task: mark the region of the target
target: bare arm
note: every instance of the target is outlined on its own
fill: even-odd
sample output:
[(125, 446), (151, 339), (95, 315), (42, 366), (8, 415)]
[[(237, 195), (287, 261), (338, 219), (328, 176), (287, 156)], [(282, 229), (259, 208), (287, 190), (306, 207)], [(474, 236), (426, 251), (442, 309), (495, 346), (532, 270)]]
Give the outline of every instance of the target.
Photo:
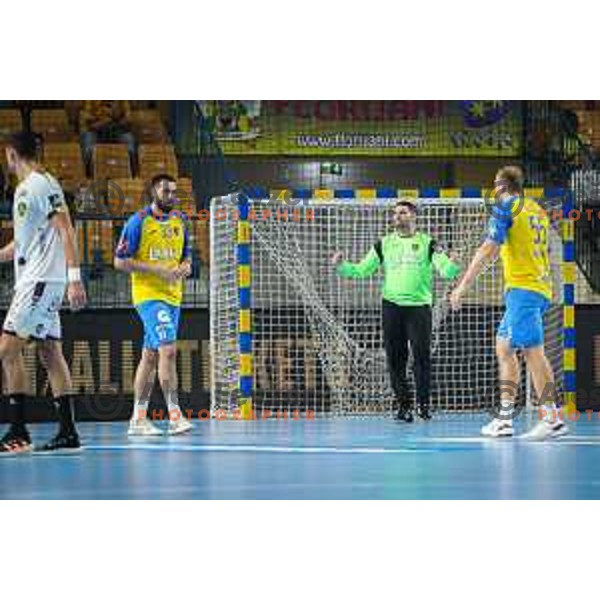
[(476, 252), (469, 266), (466, 270), (461, 280), (451, 295), (451, 303), (455, 309), (459, 309), (461, 297), (466, 293), (470, 286), (488, 264), (498, 257), (499, 248), (498, 244), (488, 239), (482, 244)]
[(14, 240), (13, 240), (0, 249), (0, 262), (8, 262), (14, 259)]
[(132, 273), (136, 272), (141, 273), (150, 273), (172, 282), (180, 278), (177, 269), (170, 269), (163, 266), (158, 263), (140, 261), (132, 258), (123, 258), (115, 257), (114, 262), (115, 269), (127, 273)]
[(80, 263), (78, 255), (77, 244), (75, 233), (69, 214), (61, 211), (54, 214), (51, 218), (51, 225), (58, 231), (64, 246), (66, 260), (68, 269), (76, 269), (80, 267)]
[(486, 240), (479, 248), (476, 252), (470, 264), (460, 282), (458, 287), (463, 287), (466, 291), (487, 265), (498, 257), (499, 246), (491, 240)]
[(76, 235), (68, 212), (59, 211), (53, 214), (50, 219), (50, 223), (58, 232), (63, 243), (68, 272), (68, 289), (67, 291), (70, 305), (73, 310), (77, 310), (85, 306), (87, 299), (85, 289), (81, 280), (80, 264), (77, 246)]

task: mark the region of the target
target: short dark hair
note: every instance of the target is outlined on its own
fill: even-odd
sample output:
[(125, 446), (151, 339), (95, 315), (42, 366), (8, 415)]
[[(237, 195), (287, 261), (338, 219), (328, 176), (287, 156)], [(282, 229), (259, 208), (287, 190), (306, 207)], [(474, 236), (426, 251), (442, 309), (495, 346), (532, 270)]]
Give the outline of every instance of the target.
[(22, 131), (20, 132), (13, 133), (8, 136), (6, 145), (10, 148), (14, 149), (18, 156), (23, 159), (32, 161), (38, 159), (38, 150), (39, 146), (38, 141), (38, 137), (32, 132)]
[(417, 214), (417, 207), (416, 200), (412, 198), (406, 197), (402, 197), (395, 202), (395, 207), (403, 206), (410, 209), (413, 213)]
[(499, 169), (497, 176), (506, 191), (513, 194), (522, 194), (524, 183), (524, 176), (523, 171), (519, 166), (509, 165)]
[(164, 173), (160, 174), (158, 174), (152, 177), (151, 182), (151, 187), (155, 187), (162, 182), (165, 181), (172, 183), (176, 183), (176, 179), (172, 176), (168, 174)]

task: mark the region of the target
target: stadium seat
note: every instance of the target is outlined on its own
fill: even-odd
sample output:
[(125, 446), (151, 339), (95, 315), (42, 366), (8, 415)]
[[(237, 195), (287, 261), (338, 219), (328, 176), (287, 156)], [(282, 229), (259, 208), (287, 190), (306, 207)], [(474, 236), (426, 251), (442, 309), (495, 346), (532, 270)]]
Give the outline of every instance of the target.
[(0, 223), (0, 246), (4, 246), (10, 242), (14, 238), (13, 225), (12, 221), (3, 219)]
[(209, 222), (206, 220), (192, 220), (195, 246), (198, 249), (201, 262), (208, 267), (210, 264), (210, 255)]
[(114, 179), (109, 182), (108, 186), (107, 205), (112, 215), (128, 215), (143, 207), (145, 203), (145, 185), (143, 181), (139, 179)]
[(136, 110), (131, 112), (130, 123), (131, 121), (131, 128), (139, 144), (164, 144), (168, 142), (168, 135), (159, 113), (157, 110)]
[(94, 149), (93, 162), (94, 175), (95, 179), (128, 179), (132, 176), (129, 156), (127, 146), (123, 144), (97, 144)]
[(196, 209), (196, 203), (191, 179), (187, 178), (179, 178), (177, 181), (177, 193), (179, 200), (179, 208), (183, 211), (190, 215), (194, 213)]
[(134, 123), (144, 122), (145, 123), (155, 123), (162, 124), (161, 116), (159, 111), (155, 109), (144, 109), (140, 110), (132, 110), (131, 115), (131, 122)]
[(31, 112), (31, 130), (43, 136), (44, 141), (69, 141), (75, 137), (70, 126), (67, 113), (64, 109), (38, 109)]
[(91, 219), (77, 221), (76, 224), (78, 239), (79, 249), (82, 259), (82, 263), (97, 269), (112, 264), (115, 244), (114, 235), (114, 225), (112, 220), (108, 219), (97, 220)]
[(61, 185), (64, 191), (73, 195), (76, 199), (77, 212), (85, 212), (85, 206), (89, 201), (90, 182), (84, 179), (59, 179)]
[(166, 173), (176, 178), (178, 177), (178, 166), (173, 146), (169, 145), (147, 144), (139, 145), (138, 158), (140, 173), (140, 177), (145, 180), (149, 180), (156, 175), (162, 173)]
[(0, 142), (6, 139), (9, 134), (23, 130), (23, 124), (20, 110), (14, 109), (2, 109), (0, 112)]
[(43, 162), (45, 166), (55, 177), (61, 181), (67, 181), (76, 184), (85, 180), (85, 170), (81, 155), (81, 150), (79, 144), (74, 142), (68, 142), (64, 143), (49, 143), (44, 145), (43, 156)]
[(79, 116), (83, 102), (79, 100), (70, 100), (64, 102), (64, 107), (70, 126), (72, 130), (77, 131), (79, 126)]

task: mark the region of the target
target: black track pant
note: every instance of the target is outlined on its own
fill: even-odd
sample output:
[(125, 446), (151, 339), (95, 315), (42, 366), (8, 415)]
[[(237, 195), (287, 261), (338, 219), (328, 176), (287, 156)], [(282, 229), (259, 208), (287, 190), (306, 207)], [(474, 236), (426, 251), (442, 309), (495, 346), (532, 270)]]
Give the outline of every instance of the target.
[(414, 357), (414, 365), (416, 396), (417, 403), (428, 406), (430, 398), (431, 360), (431, 337), (432, 323), (430, 306), (400, 306), (384, 300), (383, 305), (383, 325), (384, 343), (392, 387), (399, 405), (406, 405), (410, 404), (407, 370), (409, 343)]

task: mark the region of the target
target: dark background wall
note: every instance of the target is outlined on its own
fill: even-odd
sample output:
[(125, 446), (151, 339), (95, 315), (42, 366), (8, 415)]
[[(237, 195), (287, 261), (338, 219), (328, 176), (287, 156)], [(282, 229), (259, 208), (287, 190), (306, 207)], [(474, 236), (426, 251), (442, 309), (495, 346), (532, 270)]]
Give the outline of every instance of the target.
[[(83, 312), (77, 315), (66, 313), (63, 318), (66, 358), (72, 370), (76, 394), (75, 403), (78, 420), (121, 420), (130, 418), (132, 407), (132, 382), (140, 351), (142, 330), (137, 318), (132, 310), (110, 309)], [(182, 317), (178, 364), (180, 377), (180, 397), (183, 410), (193, 409), (194, 415), (210, 406), (209, 353), (209, 314), (207, 309), (184, 310)], [(600, 306), (578, 306), (577, 315), (577, 369), (578, 409), (600, 410)], [(31, 377), (31, 388), (39, 399), (28, 407), (28, 418), (33, 421), (54, 419), (48, 400), (49, 392), (44, 372), (37, 360), (33, 346), (27, 350), (26, 359)], [(160, 392), (156, 389), (149, 411), (165, 409)], [(0, 421), (6, 421), (6, 402), (0, 402)]]

